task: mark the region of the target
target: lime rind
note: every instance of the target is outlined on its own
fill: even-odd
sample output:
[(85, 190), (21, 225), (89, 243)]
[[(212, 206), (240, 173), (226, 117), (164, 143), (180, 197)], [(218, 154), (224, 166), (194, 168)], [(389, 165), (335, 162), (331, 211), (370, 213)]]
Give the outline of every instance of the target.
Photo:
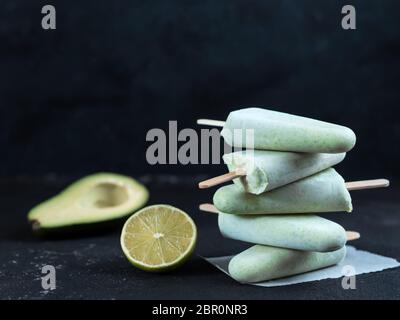
[[(162, 204), (149, 206), (138, 211), (127, 220), (122, 230), (120, 241), (123, 252), (131, 264), (143, 270), (151, 272), (159, 272), (168, 271), (176, 268), (183, 264), (191, 255), (194, 251), (197, 238), (197, 229), (195, 224), (191, 217), (181, 210), (173, 206)], [(180, 252), (176, 259), (166, 262), (164, 260), (160, 263), (156, 263), (150, 264), (145, 262), (146, 259), (140, 259), (133, 257), (131, 250), (134, 248), (128, 248), (126, 244), (125, 240), (129, 238), (135, 238), (135, 234), (131, 233), (127, 230), (131, 227), (133, 219), (139, 222), (134, 227), (139, 230), (138, 224), (147, 223), (145, 222), (152, 214), (155, 216), (165, 214), (170, 218), (175, 213), (181, 215), (175, 218), (176, 220), (180, 219), (184, 221), (184, 224), (189, 224), (191, 232), (189, 237), (190, 241), (185, 246), (185, 250)], [(164, 252), (160, 245), (160, 241), (153, 241), (152, 243), (147, 243), (143, 244), (149, 246), (149, 253), (153, 246), (156, 245), (160, 246), (158, 252)], [(173, 237), (171, 234), (172, 229), (167, 230), (166, 238)], [(176, 229), (178, 226), (174, 225), (174, 221), (172, 221), (169, 226)], [(160, 229), (155, 229), (150, 232), (157, 233)], [(177, 238), (185, 238), (179, 235), (178, 234)], [(152, 226), (147, 226), (147, 228), (154, 227), (154, 223)], [(154, 250), (154, 254), (158, 250)], [(137, 246), (141, 245), (139, 242)], [(164, 225), (160, 227), (166, 227)], [(138, 237), (138, 242), (140, 238)], [(159, 228), (160, 226), (155, 227)]]

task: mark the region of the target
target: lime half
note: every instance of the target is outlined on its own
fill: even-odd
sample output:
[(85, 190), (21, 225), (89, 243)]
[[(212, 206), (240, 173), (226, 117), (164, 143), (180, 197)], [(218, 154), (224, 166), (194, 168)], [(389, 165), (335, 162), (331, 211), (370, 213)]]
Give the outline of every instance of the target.
[(126, 222), (123, 228), (120, 241), (123, 252), (127, 258), (134, 266), (147, 271), (164, 271), (172, 269), (182, 264), (191, 254), (195, 247), (197, 236), (197, 230), (193, 221), (186, 213), (179, 209), (168, 205), (154, 205), (144, 208), (132, 215)]

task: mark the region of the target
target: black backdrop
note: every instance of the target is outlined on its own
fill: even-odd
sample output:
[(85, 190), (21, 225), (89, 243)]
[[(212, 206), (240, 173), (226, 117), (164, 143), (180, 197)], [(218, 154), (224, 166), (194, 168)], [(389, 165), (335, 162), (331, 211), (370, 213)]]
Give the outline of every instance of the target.
[[(358, 137), (357, 145), (339, 168), (347, 179), (382, 177), (398, 178), (400, 126), (396, 113), (399, 107), (400, 43), (400, 2), (396, 0), (328, 1), (235, 0), (149, 1), (39, 1), (1, 0), (0, 5), (0, 136), (1, 159), (0, 176), (45, 174), (78, 175), (101, 170), (106, 170), (138, 175), (149, 173), (212, 173), (223, 172), (222, 166), (176, 165), (150, 166), (145, 161), (146, 133), (152, 127), (168, 128), (168, 120), (177, 120), (180, 128), (195, 127), (196, 117), (224, 119), (231, 110), (243, 106), (258, 105), (350, 126)], [(57, 31), (44, 31), (41, 27), (41, 6), (49, 3), (55, 5), (57, 12)], [(352, 3), (357, 9), (357, 31), (344, 31), (341, 27), (341, 6)]]

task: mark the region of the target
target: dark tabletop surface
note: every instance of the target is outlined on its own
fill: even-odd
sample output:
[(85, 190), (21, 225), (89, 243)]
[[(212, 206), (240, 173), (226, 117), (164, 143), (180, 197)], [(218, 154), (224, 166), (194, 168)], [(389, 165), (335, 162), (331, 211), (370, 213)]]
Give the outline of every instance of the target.
[[(382, 272), (359, 275), (356, 280), (357, 290), (344, 290), (341, 286), (341, 279), (333, 279), (274, 288), (264, 288), (239, 284), (203, 260), (200, 256), (218, 256), (236, 253), (250, 245), (222, 238), (218, 231), (216, 216), (200, 212), (197, 207), (200, 202), (210, 202), (213, 190), (197, 190), (196, 183), (199, 179), (168, 176), (154, 178), (149, 176), (141, 177), (141, 181), (147, 185), (151, 193), (150, 204), (167, 203), (183, 209), (193, 217), (198, 227), (199, 236), (196, 254), (184, 266), (172, 273), (162, 274), (145, 273), (131, 266), (123, 256), (119, 242), (121, 226), (95, 234), (53, 239), (40, 239), (32, 235), (26, 220), (26, 214), (32, 206), (62, 190), (72, 179), (48, 176), (41, 178), (0, 179), (0, 206), (1, 212), (0, 235), (0, 299), (7, 299), (400, 299), (400, 268), (386, 270)], [(393, 183), (390, 188), (352, 192), (354, 209), (352, 214), (336, 213), (323, 215), (340, 223), (347, 229), (360, 231), (362, 238), (352, 243), (356, 248), (399, 259), (400, 221), (400, 186)], [(41, 288), (41, 269), (43, 265), (53, 265), (56, 269), (56, 290), (46, 291)]]

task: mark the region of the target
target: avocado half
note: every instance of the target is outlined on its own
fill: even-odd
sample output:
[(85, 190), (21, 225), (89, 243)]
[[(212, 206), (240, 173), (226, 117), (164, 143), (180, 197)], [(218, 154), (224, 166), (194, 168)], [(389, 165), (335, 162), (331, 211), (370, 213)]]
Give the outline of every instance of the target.
[(52, 234), (61, 231), (78, 231), (95, 227), (103, 227), (110, 224), (108, 223), (122, 220), (145, 205), (149, 197), (149, 193), (145, 186), (141, 184), (132, 178), (114, 173), (99, 173), (87, 176), (77, 181), (68, 187), (58, 195), (34, 207), (28, 214), (28, 219), (34, 232), (38, 234)]

